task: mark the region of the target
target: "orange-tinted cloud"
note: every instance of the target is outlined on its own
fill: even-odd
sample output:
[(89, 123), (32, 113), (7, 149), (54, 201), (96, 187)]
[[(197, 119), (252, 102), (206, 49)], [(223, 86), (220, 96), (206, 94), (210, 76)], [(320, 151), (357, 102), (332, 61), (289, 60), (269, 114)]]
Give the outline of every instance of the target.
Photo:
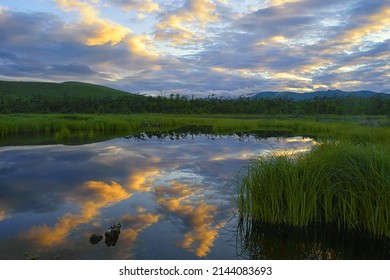
[(108, 43), (113, 45), (117, 44), (123, 40), (127, 35), (131, 33), (130, 29), (107, 19), (101, 18), (98, 11), (90, 4), (83, 2), (75, 0), (55, 0), (58, 6), (65, 11), (69, 12), (72, 11), (76, 11), (80, 13), (82, 25), (78, 27), (81, 29), (84, 36), (83, 40), (85, 44), (89, 46), (102, 45)]
[(276, 6), (283, 5), (289, 3), (298, 2), (303, 0), (267, 0), (268, 4), (272, 6)]
[(360, 26), (346, 31), (341, 38), (343, 42), (353, 43), (357, 43), (361, 42), (364, 37), (373, 33), (380, 32), (385, 28), (390, 26), (390, 7), (386, 7), (380, 10), (376, 13), (364, 16), (359, 21), (363, 23)]
[(183, 7), (174, 13), (169, 14), (161, 21), (157, 25), (156, 39), (161, 40), (170, 40), (175, 45), (182, 44), (186, 44), (190, 42), (201, 40), (202, 38), (196, 30), (205, 27), (207, 23), (214, 22), (220, 19), (216, 11), (216, 5), (210, 0), (187, 0)]
[(155, 50), (152, 40), (149, 36), (145, 35), (133, 35), (126, 40), (127, 45), (132, 54), (136, 55), (137, 57), (141, 57), (146, 58), (151, 60), (155, 60), (160, 57), (159, 56), (157, 50)]
[(123, 10), (127, 11), (134, 10), (141, 12), (147, 13), (151, 13), (160, 11), (160, 7), (158, 3), (156, 3), (151, 0), (111, 0), (110, 2), (113, 4), (120, 6)]

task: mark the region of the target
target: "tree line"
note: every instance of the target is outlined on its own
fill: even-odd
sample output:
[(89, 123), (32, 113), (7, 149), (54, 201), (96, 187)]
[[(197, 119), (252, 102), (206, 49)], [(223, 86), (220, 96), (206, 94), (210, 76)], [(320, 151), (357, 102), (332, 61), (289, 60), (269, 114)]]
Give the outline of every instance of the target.
[(343, 115), (390, 115), (390, 99), (379, 94), (368, 98), (352, 96), (333, 98), (320, 97), (304, 100), (295, 100), (287, 98), (270, 98), (254, 99), (247, 97), (232, 98), (210, 97), (201, 99), (175, 94), (168, 96), (159, 96), (155, 97), (131, 94), (127, 96), (82, 96), (78, 97), (66, 95), (51, 97), (40, 94), (18, 96), (8, 95), (0, 95), (0, 114), (21, 113), (80, 113), (103, 114), (158, 113), (189, 114), (254, 114), (268, 116), (283, 114), (302, 115), (322, 115), (326, 114)]

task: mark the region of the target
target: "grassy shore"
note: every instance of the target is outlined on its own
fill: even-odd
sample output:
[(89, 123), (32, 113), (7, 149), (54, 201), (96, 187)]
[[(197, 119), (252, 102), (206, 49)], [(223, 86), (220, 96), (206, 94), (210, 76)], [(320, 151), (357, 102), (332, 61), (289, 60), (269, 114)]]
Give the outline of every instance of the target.
[(278, 156), (262, 157), (250, 165), (240, 182), (239, 189), (239, 205), (241, 219), (262, 221), (275, 224), (287, 224), (301, 227), (310, 225), (331, 224), (343, 229), (365, 231), (373, 235), (390, 237), (390, 155), (388, 147), (381, 147), (371, 144), (355, 144), (350, 142), (342, 141), (337, 143), (331, 142), (322, 144), (306, 154), (291, 156)]
[(66, 138), (76, 135), (85, 135), (91, 138), (97, 134), (110, 134), (114, 133), (124, 135), (133, 133), (137, 133), (152, 127), (173, 128), (190, 123), (192, 122), (185, 118), (179, 118), (172, 116), (163, 116), (150, 114), (146, 115), (141, 114), (127, 115), (110, 115), (66, 114), (17, 114), (13, 115), (0, 115), (0, 137), (6, 137), (14, 135), (44, 134), (49, 135), (57, 139)]
[[(295, 133), (307, 133), (318, 136), (321, 140), (319, 145), (306, 154), (290, 155), (274, 155), (264, 156), (249, 165), (247, 170), (241, 173), (238, 185), (238, 203), (241, 221), (259, 221), (274, 224), (284, 224), (300, 227), (310, 226), (333, 225), (340, 229), (355, 230), (367, 233), (377, 237), (390, 237), (390, 128), (386, 125), (380, 126), (376, 123), (372, 127), (362, 120), (358, 122), (346, 123), (338, 122), (316, 123), (308, 121), (290, 123)], [(287, 124), (282, 121), (281, 126)]]
[(159, 124), (161, 128), (173, 128), (185, 125), (212, 125), (214, 133), (230, 133), (248, 131), (273, 129), (288, 130), (297, 134), (307, 134), (329, 138), (341, 138), (356, 139), (356, 141), (388, 141), (390, 134), (390, 124), (386, 117), (342, 117), (329, 116), (318, 121), (314, 116), (307, 116), (299, 119), (288, 116), (276, 116), (272, 119), (249, 115), (182, 115), (148, 114), (115, 115), (83, 114), (7, 114), (0, 116), (0, 137), (15, 134), (46, 133), (55, 133), (64, 130), (71, 132), (83, 131), (104, 132), (122, 132), (126, 133), (137, 132), (143, 129)]

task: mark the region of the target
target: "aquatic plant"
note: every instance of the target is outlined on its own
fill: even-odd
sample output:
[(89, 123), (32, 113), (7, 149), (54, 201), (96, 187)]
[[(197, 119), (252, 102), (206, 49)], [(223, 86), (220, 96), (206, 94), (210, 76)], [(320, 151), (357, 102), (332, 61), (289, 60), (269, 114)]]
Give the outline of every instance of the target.
[(365, 231), (375, 236), (383, 236), (390, 237), (390, 154), (383, 152), (385, 148), (380, 148), (372, 144), (355, 144), (349, 141), (329, 141), (316, 147), (309, 153), (291, 156), (285, 155), (281, 156), (273, 155), (262, 157), (250, 164), (247, 170), (243, 172), (238, 188), (238, 204), (241, 219), (262, 221), (275, 224), (287, 224), (300, 227), (315, 224), (331, 224), (344, 229)]

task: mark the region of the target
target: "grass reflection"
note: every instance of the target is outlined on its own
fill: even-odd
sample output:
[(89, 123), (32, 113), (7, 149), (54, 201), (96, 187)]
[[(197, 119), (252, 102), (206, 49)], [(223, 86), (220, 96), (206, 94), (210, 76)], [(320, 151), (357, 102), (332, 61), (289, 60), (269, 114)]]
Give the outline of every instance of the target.
[(297, 260), (304, 259), (328, 260), (337, 259), (390, 259), (390, 244), (389, 240), (384, 238), (378, 239), (360, 233), (344, 230), (340, 230), (333, 226), (326, 226), (319, 227), (312, 226), (304, 228), (300, 228), (281, 224), (277, 225), (255, 221), (242, 221), (238, 226), (238, 239), (242, 246), (242, 250), (241, 254), (251, 259), (257, 259), (280, 260), (293, 259)]

